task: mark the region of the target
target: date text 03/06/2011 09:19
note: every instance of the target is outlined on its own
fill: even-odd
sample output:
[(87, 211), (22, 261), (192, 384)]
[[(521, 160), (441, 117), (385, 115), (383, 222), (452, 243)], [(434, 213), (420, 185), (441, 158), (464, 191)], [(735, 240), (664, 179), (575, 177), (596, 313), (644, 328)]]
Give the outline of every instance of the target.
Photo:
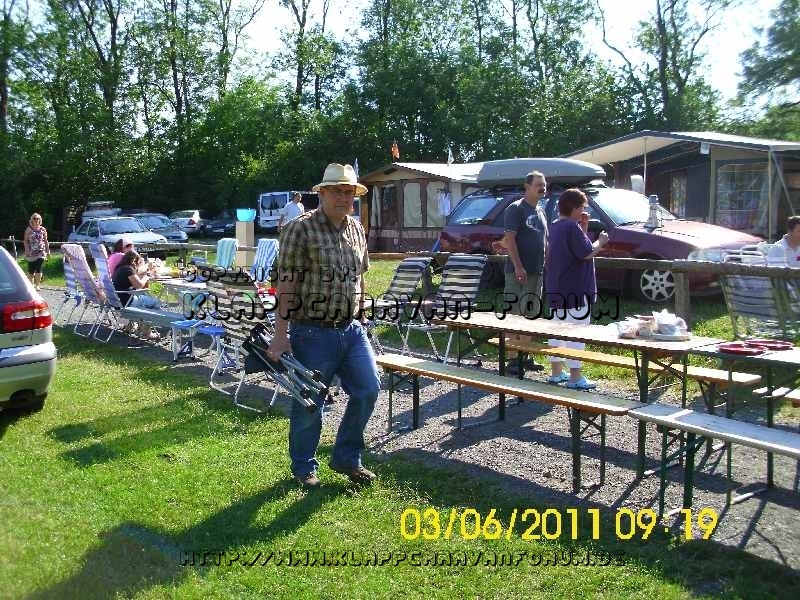
[[(428, 540), (460, 538), (468, 540), (475, 539), (511, 539), (518, 537), (525, 541), (570, 539), (577, 540), (581, 538), (599, 540), (604, 527), (600, 527), (605, 516), (598, 508), (552, 508), (540, 509), (532, 508), (512, 509), (507, 519), (500, 520), (497, 509), (491, 507), (485, 515), (473, 508), (453, 508), (441, 510), (433, 507), (422, 509), (410, 507), (401, 512), (399, 526), (401, 536), (407, 540), (423, 539)], [(659, 521), (655, 511), (648, 508), (638, 509), (620, 508), (615, 511), (612, 536), (618, 540), (646, 540), (655, 532), (670, 533), (670, 528)], [(718, 512), (712, 508), (703, 508), (698, 511), (687, 509), (681, 510), (685, 539), (693, 539), (697, 530), (703, 539), (709, 539), (715, 530), (718, 520)], [(609, 519), (608, 530), (612, 526)]]

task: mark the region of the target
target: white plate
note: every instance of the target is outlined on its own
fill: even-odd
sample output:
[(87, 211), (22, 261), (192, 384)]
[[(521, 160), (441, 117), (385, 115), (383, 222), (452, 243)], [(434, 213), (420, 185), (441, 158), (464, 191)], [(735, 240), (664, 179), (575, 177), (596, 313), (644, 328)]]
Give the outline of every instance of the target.
[(692, 338), (690, 333), (678, 334), (667, 334), (653, 333), (650, 337), (655, 340), (662, 341), (686, 341)]

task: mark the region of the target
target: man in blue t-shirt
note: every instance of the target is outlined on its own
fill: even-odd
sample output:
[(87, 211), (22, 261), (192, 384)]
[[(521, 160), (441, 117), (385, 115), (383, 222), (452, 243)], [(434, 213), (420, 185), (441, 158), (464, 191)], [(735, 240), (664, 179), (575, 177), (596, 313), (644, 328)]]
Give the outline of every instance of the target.
[(544, 174), (537, 171), (527, 174), (524, 185), (524, 197), (510, 204), (504, 211), (504, 235), (500, 244), (507, 249), (509, 260), (506, 261), (504, 293), (515, 294), (519, 300), (515, 307), (517, 314), (535, 317), (541, 313), (542, 278), (547, 242), (547, 221), (543, 210), (539, 206), (539, 202), (545, 195), (547, 186)]

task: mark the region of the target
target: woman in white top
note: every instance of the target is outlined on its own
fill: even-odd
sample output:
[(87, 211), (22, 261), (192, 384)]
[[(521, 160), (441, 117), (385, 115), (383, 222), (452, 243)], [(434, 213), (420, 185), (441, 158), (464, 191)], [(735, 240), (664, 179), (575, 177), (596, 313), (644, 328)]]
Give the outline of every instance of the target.
[(767, 258), (768, 264), (776, 266), (783, 265), (800, 268), (800, 215), (790, 216), (787, 222), (787, 233), (779, 241), (772, 245), (768, 253)]

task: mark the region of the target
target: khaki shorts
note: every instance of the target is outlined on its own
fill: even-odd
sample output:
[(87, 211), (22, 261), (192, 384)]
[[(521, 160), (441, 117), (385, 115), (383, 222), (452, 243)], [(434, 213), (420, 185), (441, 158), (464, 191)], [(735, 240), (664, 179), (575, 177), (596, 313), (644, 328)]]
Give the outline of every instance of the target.
[(521, 283), (516, 280), (515, 273), (505, 273), (505, 279), (504, 294), (516, 294), (518, 302), (513, 305), (511, 312), (520, 315), (535, 318), (537, 314), (545, 316), (541, 314), (542, 278), (539, 274), (534, 275), (528, 274), (527, 279), (525, 283)]

